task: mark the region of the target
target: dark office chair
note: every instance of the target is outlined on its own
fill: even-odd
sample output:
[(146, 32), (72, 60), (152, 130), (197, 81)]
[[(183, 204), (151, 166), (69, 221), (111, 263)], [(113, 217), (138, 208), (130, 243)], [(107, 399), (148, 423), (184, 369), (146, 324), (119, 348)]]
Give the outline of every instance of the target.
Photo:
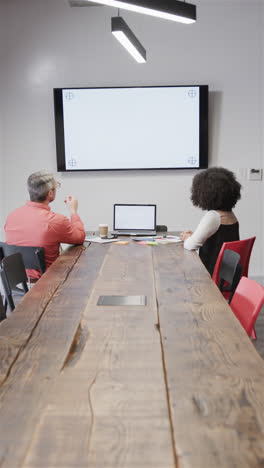
[[(244, 240), (228, 242), (223, 243), (217, 259), (212, 277), (213, 280), (218, 286), (219, 282), (219, 272), (224, 252), (226, 249), (234, 251), (240, 254), (240, 263), (242, 266), (242, 276), (248, 276), (248, 271), (250, 258), (252, 250), (256, 237), (252, 237)], [(227, 292), (223, 294), (225, 298), (229, 298), (229, 293)]]
[[(4, 257), (1, 262), (0, 270), (0, 274), (4, 290), (5, 298), (5, 310), (8, 304), (12, 312), (15, 308), (13, 297), (13, 292), (18, 292), (24, 294), (28, 291), (27, 281), (27, 277), (23, 261), (22, 255), (19, 253), (14, 253), (14, 254)], [(22, 284), (22, 288), (17, 287), (20, 284)]]
[(242, 272), (242, 266), (239, 264), (240, 256), (238, 253), (232, 250), (226, 249), (223, 255), (220, 269), (219, 274), (220, 279), (219, 284), (219, 288), (222, 293), (227, 289), (230, 293), (228, 303), (232, 302), (231, 301), (237, 286), (240, 280)]
[(25, 268), (27, 269), (38, 270), (43, 274), (46, 269), (46, 265), (44, 251), (44, 247), (34, 247), (11, 245), (0, 241), (0, 260), (7, 256), (11, 255), (15, 253), (20, 253), (22, 256)]

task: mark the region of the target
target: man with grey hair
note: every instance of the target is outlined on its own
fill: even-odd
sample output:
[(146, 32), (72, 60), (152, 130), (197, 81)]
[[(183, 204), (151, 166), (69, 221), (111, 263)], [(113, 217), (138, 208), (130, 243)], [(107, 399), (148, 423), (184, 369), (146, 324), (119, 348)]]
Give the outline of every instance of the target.
[[(65, 201), (70, 213), (70, 220), (66, 217), (60, 214), (52, 212), (49, 205), (56, 198), (56, 190), (61, 186), (52, 173), (43, 170), (30, 175), (27, 182), (27, 186), (31, 201), (27, 201), (25, 205), (15, 210), (8, 215), (5, 226), (6, 242), (11, 245), (32, 246), (44, 247), (46, 263), (47, 269), (55, 260), (59, 254), (60, 243), (77, 244), (82, 244), (85, 238), (84, 226), (77, 212), (78, 206), (78, 202), (76, 198), (72, 196), (67, 196)], [(40, 278), (40, 272), (35, 270), (28, 270), (27, 275), (33, 278)]]

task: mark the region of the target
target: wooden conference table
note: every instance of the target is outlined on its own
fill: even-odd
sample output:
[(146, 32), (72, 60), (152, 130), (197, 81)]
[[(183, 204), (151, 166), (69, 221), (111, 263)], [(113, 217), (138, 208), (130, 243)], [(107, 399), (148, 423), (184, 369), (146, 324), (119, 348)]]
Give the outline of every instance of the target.
[[(13, 314), (0, 324), (1, 387), (0, 400), (0, 466), (10, 468), (20, 467), (35, 468), (85, 468), (222, 468), (264, 467), (264, 369), (263, 362), (203, 266), (195, 252), (184, 251), (181, 244), (141, 246), (131, 240), (128, 245), (94, 244), (73, 247), (59, 258), (23, 299)], [(100, 295), (147, 295), (147, 306), (101, 306), (96, 303)]]

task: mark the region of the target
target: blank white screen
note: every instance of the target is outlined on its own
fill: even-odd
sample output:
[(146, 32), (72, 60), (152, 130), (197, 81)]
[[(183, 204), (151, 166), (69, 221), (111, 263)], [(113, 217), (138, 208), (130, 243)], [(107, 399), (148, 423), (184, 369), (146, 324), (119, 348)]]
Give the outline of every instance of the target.
[(179, 87), (120, 88), (63, 89), (63, 98), (64, 132), (66, 166), (66, 170), (127, 169), (190, 167), (199, 168), (199, 87)]
[(156, 228), (155, 223), (155, 206), (141, 206), (131, 205), (133, 206), (125, 205), (115, 205), (115, 222), (114, 229), (121, 230), (119, 229), (137, 230), (141, 229), (146, 230), (153, 230)]

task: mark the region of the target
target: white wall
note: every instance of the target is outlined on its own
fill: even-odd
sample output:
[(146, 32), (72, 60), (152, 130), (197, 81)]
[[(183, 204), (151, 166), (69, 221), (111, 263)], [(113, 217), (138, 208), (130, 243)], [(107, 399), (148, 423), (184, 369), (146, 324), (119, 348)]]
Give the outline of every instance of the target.
[[(5, 49), (4, 60), (0, 63), (6, 70), (4, 82), (1, 87), (7, 97), (3, 110), (5, 164), (3, 168), (4, 192), (2, 207), (5, 217), (9, 211), (22, 204), (27, 196), (25, 182), (29, 173), (44, 168), (56, 171), (55, 140), (52, 88), (66, 86), (101, 86), (175, 84), (208, 84), (210, 91), (210, 165), (221, 165), (235, 171), (239, 177), (244, 173), (240, 170), (250, 167), (261, 167), (263, 163), (262, 120), (263, 102), (260, 98), (262, 90), (261, 74), (263, 67), (260, 60), (262, 48), (261, 0), (197, 0), (198, 22), (188, 26), (126, 12), (121, 12), (124, 18), (148, 51), (148, 63), (143, 65), (136, 64), (120, 46), (110, 32), (111, 16), (117, 15), (117, 10), (106, 7), (71, 8), (66, 0), (0, 0), (0, 4), (7, 30), (0, 48)], [(170, 229), (194, 228), (201, 216), (201, 211), (192, 207), (189, 197), (191, 181), (194, 171), (159, 171), (141, 172), (126, 172), (89, 173), (58, 175), (63, 186), (52, 209), (66, 213), (63, 200), (65, 194), (72, 191), (79, 199), (79, 210), (87, 229), (95, 229), (101, 221), (112, 224), (112, 204), (118, 202), (158, 203), (158, 224), (167, 224)], [(243, 194), (236, 211), (240, 221), (241, 238), (257, 235), (257, 242), (254, 248), (250, 272), (253, 276), (264, 274), (264, 254), (259, 256), (259, 251), (263, 252), (263, 183), (243, 181)]]
[[(263, 83), (264, 75), (264, 31), (263, 33), (264, 27), (264, 5), (262, 1), (261, 6), (261, 16), (260, 14), (261, 22), (261, 58), (260, 57), (261, 65), (260, 82)], [(262, 121), (261, 130), (261, 142), (262, 166), (264, 169), (264, 131), (263, 127), (264, 119), (264, 98), (263, 85), (261, 88), (261, 123)], [(264, 211), (263, 207), (264, 201), (264, 184), (262, 184), (262, 192), (261, 196), (262, 210), (262, 249), (260, 250), (262, 254), (262, 265), (264, 265), (264, 250), (263, 245), (264, 247)], [(264, 277), (263, 279), (263, 286), (264, 284)]]
[(4, 189), (3, 185), (4, 179), (4, 144), (3, 140), (4, 136), (3, 129), (4, 107), (4, 85), (5, 87), (4, 72), (5, 72), (4, 67), (5, 60), (4, 53), (4, 48), (6, 29), (4, 18), (4, 11), (3, 6), (0, 2), (0, 65), (1, 63), (0, 70), (0, 104), (1, 102), (0, 109), (0, 239), (3, 234), (4, 211), (3, 213), (4, 205), (3, 201), (4, 197)]
[[(2, 111), (0, 106), (0, 169), (1, 167), (0, 174), (0, 238), (1, 238), (3, 227), (4, 214), (3, 211), (3, 205), (4, 191), (3, 184), (4, 180), (3, 173), (4, 166), (3, 147), (3, 116)], [(2, 77), (1, 70), (0, 73), (0, 102), (2, 102), (1, 83), (3, 82)]]

